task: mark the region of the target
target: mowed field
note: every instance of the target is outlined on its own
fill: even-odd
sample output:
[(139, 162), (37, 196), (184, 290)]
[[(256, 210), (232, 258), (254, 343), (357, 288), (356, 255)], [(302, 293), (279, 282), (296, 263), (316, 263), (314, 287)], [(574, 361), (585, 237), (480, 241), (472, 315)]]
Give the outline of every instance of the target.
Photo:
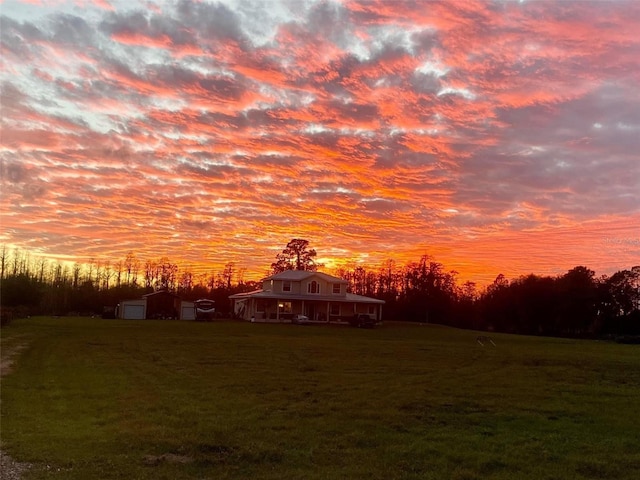
[(477, 344), (478, 332), (391, 322), (370, 331), (345, 327), (276, 325), (229, 322), (205, 323), (161, 321), (129, 321), (77, 318), (34, 318), (16, 321), (2, 331), (3, 352), (25, 346), (15, 358), (14, 371), (2, 378), (1, 420), (2, 448), (19, 461), (34, 463), (26, 478), (93, 479), (461, 479), (640, 479), (640, 347), (602, 342), (490, 334), (496, 346)]

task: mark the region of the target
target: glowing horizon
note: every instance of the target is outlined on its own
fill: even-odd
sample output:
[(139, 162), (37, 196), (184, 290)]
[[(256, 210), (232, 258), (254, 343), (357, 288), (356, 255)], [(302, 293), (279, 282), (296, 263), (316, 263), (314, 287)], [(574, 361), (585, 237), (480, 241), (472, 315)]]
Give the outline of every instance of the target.
[(181, 265), (220, 271), (229, 261), (246, 270), (245, 278), (258, 280), (291, 238), (305, 238), (327, 264), (378, 267), (388, 258), (404, 264), (427, 254), (466, 280), (485, 285), (501, 273), (510, 278), (528, 274), (556, 275), (582, 264), (603, 275), (640, 264), (640, 47), (638, 2), (388, 2), (196, 2), (24, 2), (4, 0), (1, 9), (1, 119), (0, 158), (2, 169), (0, 242), (50, 257), (85, 263), (92, 259), (124, 259), (130, 250), (143, 260), (167, 257)]

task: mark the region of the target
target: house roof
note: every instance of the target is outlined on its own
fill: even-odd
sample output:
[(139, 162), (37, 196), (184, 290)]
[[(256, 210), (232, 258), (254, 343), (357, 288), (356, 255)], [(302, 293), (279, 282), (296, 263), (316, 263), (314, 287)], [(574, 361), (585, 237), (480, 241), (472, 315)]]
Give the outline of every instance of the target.
[(352, 302), (371, 303), (384, 304), (385, 302), (384, 300), (376, 299), (375, 298), (358, 295), (357, 294), (347, 293), (346, 296), (346, 301)]
[(279, 294), (271, 291), (258, 290), (250, 292), (230, 295), (229, 299), (239, 300), (251, 298), (266, 299), (276, 299), (286, 301), (294, 300), (317, 301), (324, 301), (338, 303), (353, 303), (384, 304), (385, 301), (369, 297), (348, 293), (344, 296), (305, 294)]
[(263, 281), (271, 280), (300, 281), (308, 278), (312, 276), (317, 276), (325, 281), (332, 283), (348, 284), (346, 280), (320, 272), (315, 271), (293, 270), (287, 270), (276, 274), (272, 275), (263, 279)]
[(167, 290), (157, 290), (159, 291), (152, 292), (144, 295), (141, 297), (145, 298), (153, 296), (162, 295), (166, 295), (178, 298), (181, 298), (176, 294)]

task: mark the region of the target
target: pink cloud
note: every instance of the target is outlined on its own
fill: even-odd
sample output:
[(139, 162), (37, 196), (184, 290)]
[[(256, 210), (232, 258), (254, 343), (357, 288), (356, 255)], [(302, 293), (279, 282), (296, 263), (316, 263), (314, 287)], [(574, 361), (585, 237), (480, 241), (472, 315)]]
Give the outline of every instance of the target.
[(157, 48), (170, 48), (173, 44), (172, 39), (166, 35), (162, 35), (155, 37), (151, 37), (147, 35), (134, 32), (116, 32), (111, 35), (111, 37), (114, 41), (128, 45), (143, 46)]
[(630, 266), (638, 252), (629, 245), (601, 240), (605, 234), (629, 238), (638, 222), (638, 138), (640, 110), (637, 23), (640, 10), (634, 3), (541, 4), (533, 2), (366, 2), (310, 5), (284, 22), (272, 15), (252, 16), (225, 5), (190, 3), (132, 12), (104, 3), (82, 19), (55, 6), (47, 18), (14, 19), (7, 11), (2, 33), (2, 160), (18, 157), (30, 167), (28, 180), (4, 182), (0, 210), (8, 242), (77, 257), (124, 256), (130, 249), (151, 257), (162, 252), (203, 268), (252, 258), (248, 274), (258, 274), (273, 261), (273, 249), (295, 237), (308, 237), (319, 251), (342, 251), (335, 264), (352, 262), (365, 252), (373, 265), (393, 256), (403, 263), (429, 252), (464, 278), (490, 282), (500, 272), (507, 274), (563, 272), (578, 263), (605, 270)]

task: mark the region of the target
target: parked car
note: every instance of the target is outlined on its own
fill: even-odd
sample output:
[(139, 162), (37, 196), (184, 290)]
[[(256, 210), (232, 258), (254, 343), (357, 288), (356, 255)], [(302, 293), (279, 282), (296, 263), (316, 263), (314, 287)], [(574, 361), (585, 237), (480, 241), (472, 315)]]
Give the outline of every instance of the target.
[(351, 326), (361, 328), (373, 328), (377, 322), (370, 315), (366, 314), (356, 314), (350, 322), (349, 322)]
[(301, 314), (294, 314), (292, 318), (292, 323), (297, 324), (302, 324), (309, 323), (310, 321), (309, 317), (305, 315)]

